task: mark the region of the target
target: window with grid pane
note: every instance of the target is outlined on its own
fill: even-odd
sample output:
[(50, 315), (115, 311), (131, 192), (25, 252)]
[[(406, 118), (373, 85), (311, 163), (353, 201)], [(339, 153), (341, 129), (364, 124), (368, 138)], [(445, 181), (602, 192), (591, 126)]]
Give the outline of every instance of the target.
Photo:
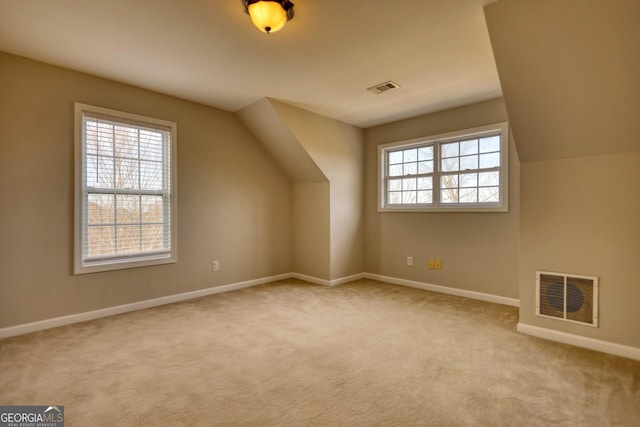
[(75, 274), (175, 262), (175, 173), (176, 123), (134, 115), (76, 103), (76, 148), (77, 152), (76, 171), (76, 213)]
[(508, 209), (507, 200), (508, 160), (508, 128), (506, 123), (499, 124), (413, 140), (387, 144), (380, 146), (380, 196), (379, 211), (433, 210), (466, 211), (473, 210), (504, 211)]

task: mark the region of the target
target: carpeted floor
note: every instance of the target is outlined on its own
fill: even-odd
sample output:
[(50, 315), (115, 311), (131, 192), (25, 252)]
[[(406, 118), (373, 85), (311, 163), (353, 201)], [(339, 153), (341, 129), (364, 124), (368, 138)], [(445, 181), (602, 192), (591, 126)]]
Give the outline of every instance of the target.
[(66, 426), (247, 426), (640, 426), (640, 362), (634, 361), (533, 338), (516, 333), (517, 312), (515, 308), (365, 280), (330, 288), (290, 280), (74, 325), (0, 341), (0, 405), (65, 405)]

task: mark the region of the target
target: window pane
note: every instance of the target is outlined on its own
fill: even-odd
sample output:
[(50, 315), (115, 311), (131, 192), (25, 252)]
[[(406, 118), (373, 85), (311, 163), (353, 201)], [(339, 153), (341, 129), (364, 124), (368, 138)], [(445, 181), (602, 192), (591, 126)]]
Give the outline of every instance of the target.
[(480, 169), (487, 168), (500, 167), (500, 153), (492, 153), (490, 154), (484, 154), (480, 155)]
[(113, 156), (114, 154), (113, 148), (114, 142), (113, 127), (109, 125), (105, 125), (103, 124), (100, 129), (96, 136), (98, 147), (98, 154), (106, 156)]
[(433, 147), (429, 146), (430, 147), (423, 147), (418, 149), (418, 160), (422, 161), (425, 160), (432, 160), (433, 158)]
[(421, 174), (433, 173), (433, 161), (423, 161), (418, 163), (418, 173)]
[(404, 162), (413, 162), (417, 161), (417, 155), (418, 157), (417, 151), (419, 150), (415, 149), (411, 149), (407, 150), (404, 150)]
[(398, 179), (388, 180), (388, 190), (391, 191), (400, 191), (402, 188), (402, 180)]
[(403, 192), (403, 204), (415, 204), (417, 200), (417, 196), (416, 191), (411, 191), (409, 192)]
[(432, 189), (432, 185), (433, 185), (432, 181), (432, 177), (424, 177), (422, 178), (418, 178), (417, 183), (418, 187), (416, 187), (420, 190), (423, 190)]
[(390, 192), (389, 194), (389, 198), (388, 203), (391, 204), (401, 204), (402, 200), (402, 193), (400, 192)]
[(85, 248), (87, 256), (103, 256), (115, 254), (115, 226), (89, 226), (87, 230), (87, 244)]
[(394, 152), (389, 152), (389, 164), (395, 164), (402, 163), (403, 160), (402, 151), (396, 151)]
[(132, 253), (141, 251), (140, 232), (140, 228), (139, 224), (134, 226), (118, 226), (117, 229), (118, 236), (117, 237), (117, 250), (119, 254), (128, 253)]
[(441, 171), (446, 172), (458, 171), (459, 169), (459, 158), (455, 157), (457, 158), (452, 158), (442, 159), (441, 164)]
[(403, 179), (403, 190), (415, 190), (416, 188), (416, 178), (412, 178), (408, 179)]
[(500, 136), (491, 136), (493, 137), (481, 138), (480, 141), (480, 152), (483, 153), (500, 151)]
[(458, 175), (447, 175), (441, 177), (441, 184), (440, 184), (442, 188), (457, 188), (458, 186)]
[(459, 144), (460, 143), (456, 142), (454, 143), (442, 144), (441, 147), (441, 158), (455, 157), (459, 155)]
[(86, 143), (86, 154), (97, 155), (98, 150), (97, 147), (98, 147), (96, 123), (94, 122), (85, 121), (85, 130), (84, 128)]
[(433, 198), (432, 191), (418, 191), (418, 203), (425, 204), (429, 203), (433, 203)]
[(117, 205), (116, 218), (118, 224), (129, 223), (140, 223), (140, 195), (116, 195), (116, 201)]
[(389, 176), (401, 176), (403, 173), (403, 168), (402, 164), (399, 164), (395, 165), (391, 165), (389, 168)]
[(161, 132), (155, 132), (144, 130), (140, 130), (140, 158), (146, 160), (158, 161), (162, 161), (163, 152), (162, 147), (163, 140)]
[(139, 189), (139, 179), (138, 162), (133, 160), (117, 159), (116, 164), (116, 184), (115, 188), (120, 189)]
[(141, 196), (141, 212), (142, 216), (141, 221), (144, 223), (162, 223), (164, 218), (163, 200), (163, 196)]
[(138, 133), (136, 129), (127, 127), (115, 126), (114, 132), (115, 144), (115, 155), (120, 157), (133, 158), (138, 158), (139, 155), (138, 150)]
[(163, 182), (162, 163), (157, 162), (140, 161), (140, 183), (141, 189), (150, 190), (161, 190), (163, 186)]
[(112, 157), (108, 157), (98, 156), (98, 182), (97, 186), (101, 188), (114, 188), (114, 160)]
[(460, 142), (460, 154), (461, 156), (473, 154), (477, 154), (478, 152), (478, 141), (479, 140), (476, 139), (472, 140), (464, 141)]
[(413, 175), (417, 174), (417, 163), (408, 163), (404, 164), (404, 175)]
[(459, 196), (459, 203), (477, 203), (478, 190), (476, 188), (470, 189), (472, 188), (467, 188), (465, 189), (460, 189)]
[(478, 181), (478, 174), (473, 173), (475, 174), (461, 174), (460, 177), (460, 185), (459, 185), (461, 188), (466, 187), (477, 187)]
[(484, 187), (479, 189), (479, 202), (483, 203), (496, 202), (500, 202), (499, 195), (499, 187)]
[(112, 195), (98, 194), (88, 194), (87, 217), (87, 224), (107, 224), (111, 225), (115, 223), (114, 196)]
[(473, 156), (469, 156), (461, 157), (460, 160), (460, 170), (469, 170), (478, 169), (478, 156), (474, 155)]
[(445, 190), (441, 190), (441, 203), (458, 203), (458, 190), (456, 189), (449, 189)]
[(494, 172), (485, 172), (479, 173), (479, 186), (498, 186), (499, 184), (499, 176), (500, 172), (496, 171), (492, 171)]
[(141, 236), (142, 250), (147, 251), (165, 249), (169, 247), (163, 240), (163, 226), (160, 224), (156, 225), (143, 225), (141, 228)]
[(85, 181), (87, 187), (97, 187), (98, 183), (98, 177), (97, 156), (87, 155), (85, 159), (86, 170)]

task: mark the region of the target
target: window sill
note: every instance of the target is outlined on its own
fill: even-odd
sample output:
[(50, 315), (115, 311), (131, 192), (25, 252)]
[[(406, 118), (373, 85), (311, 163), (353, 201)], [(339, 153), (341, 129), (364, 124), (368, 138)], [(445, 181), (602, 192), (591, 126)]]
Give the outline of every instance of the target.
[(78, 275), (92, 273), (119, 270), (166, 264), (177, 263), (176, 255), (170, 256), (165, 255), (161, 256), (138, 258), (132, 260), (106, 261), (85, 263), (82, 265), (74, 267), (74, 275)]
[(378, 213), (401, 212), (405, 213), (408, 212), (419, 212), (424, 213), (426, 212), (433, 213), (505, 213), (509, 212), (508, 205), (498, 206), (488, 206), (484, 207), (476, 205), (466, 207), (461, 205), (449, 206), (425, 207), (397, 206), (399, 207), (378, 207)]

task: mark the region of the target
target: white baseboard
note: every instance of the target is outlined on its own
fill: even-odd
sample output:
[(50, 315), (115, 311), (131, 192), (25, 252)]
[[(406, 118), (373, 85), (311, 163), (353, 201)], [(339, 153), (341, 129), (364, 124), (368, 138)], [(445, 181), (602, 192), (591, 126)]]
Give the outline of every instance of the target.
[(331, 286), (331, 282), (328, 280), (302, 274), (298, 273), (291, 273), (289, 278), (293, 278), (315, 284), (325, 286)]
[(290, 277), (316, 284), (324, 286), (332, 287), (364, 278), (366, 277), (366, 273), (361, 273), (337, 279), (330, 280), (322, 279), (298, 273), (291, 273)]
[(517, 324), (517, 331), (521, 333), (549, 340), (563, 343), (598, 351), (640, 361), (640, 348), (628, 346), (610, 342), (572, 334), (535, 326), (521, 323)]
[(0, 339), (11, 337), (53, 328), (97, 319), (163, 305), (250, 287), (286, 279), (293, 278), (324, 286), (332, 287), (364, 278), (421, 289), (513, 306), (519, 306), (519, 300), (492, 295), (407, 280), (367, 273), (361, 273), (337, 279), (330, 280), (322, 279), (298, 273), (288, 273), (280, 275), (256, 279), (238, 283), (230, 284), (184, 293), (173, 295), (80, 313), (13, 326), (0, 329)]
[(426, 283), (391, 277), (368, 273), (364, 273), (364, 277), (368, 279), (374, 280), (421, 289), (436, 292), (479, 300), (516, 307), (519, 307), (520, 302), (519, 299), (510, 298), (467, 290), (436, 285)]
[(4, 328), (0, 329), (0, 339), (53, 328), (66, 325), (88, 321), (134, 311), (173, 303), (221, 293), (250, 287), (285, 279), (292, 277), (290, 273), (285, 274), (225, 285), (189, 292), (157, 298), (86, 312), (80, 313), (39, 321)]
[(352, 275), (337, 279), (334, 279), (330, 281), (330, 286), (335, 286), (340, 285), (351, 282), (357, 280), (364, 279), (366, 275), (366, 273), (360, 273), (358, 274)]

